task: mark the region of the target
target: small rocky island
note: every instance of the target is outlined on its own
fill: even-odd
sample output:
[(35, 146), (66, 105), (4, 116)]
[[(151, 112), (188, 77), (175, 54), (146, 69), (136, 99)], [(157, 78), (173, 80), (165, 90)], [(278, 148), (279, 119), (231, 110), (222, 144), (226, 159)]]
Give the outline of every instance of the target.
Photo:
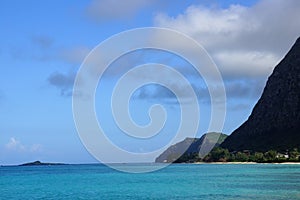
[(44, 163), (40, 161), (35, 161), (33, 162), (25, 163), (18, 166), (44, 166), (47, 165), (45, 166), (56, 165), (66, 165), (62, 163)]

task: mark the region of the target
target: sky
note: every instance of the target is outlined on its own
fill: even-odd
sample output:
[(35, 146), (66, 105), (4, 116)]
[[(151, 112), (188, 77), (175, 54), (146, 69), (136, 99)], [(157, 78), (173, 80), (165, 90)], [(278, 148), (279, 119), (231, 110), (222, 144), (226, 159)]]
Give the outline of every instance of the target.
[[(0, 4), (0, 72), (0, 165), (15, 164), (37, 160), (49, 162), (80, 163), (91, 163), (98, 162), (86, 149), (77, 132), (73, 117), (72, 106), (72, 94), (75, 77), (86, 56), (100, 43), (114, 35), (130, 29), (148, 27), (168, 28), (184, 33), (202, 45), (215, 63), (223, 79), (226, 93), (226, 117), (222, 132), (229, 134), (242, 124), (248, 117), (261, 94), (268, 77), (276, 65), (284, 56), (300, 34), (300, 0), (251, 0), (247, 1), (237, 0), (191, 0), (183, 1), (133, 0), (119, 1), (113, 0), (67, 1), (13, 1), (3, 0)], [(201, 116), (197, 137), (207, 132), (211, 111), (208, 91), (202, 76), (198, 76), (188, 62), (169, 52), (147, 49), (129, 53), (115, 60), (104, 74), (97, 88), (95, 108), (98, 119), (103, 125), (108, 137), (116, 144), (126, 150), (137, 153), (154, 150), (164, 146), (174, 135), (181, 119), (179, 105), (174, 94), (165, 87), (153, 84), (139, 88), (133, 93), (129, 103), (129, 110), (134, 121), (141, 126), (149, 123), (148, 109), (154, 104), (162, 104), (169, 116), (159, 136), (140, 143), (122, 135), (122, 131), (116, 126), (109, 106), (113, 88), (125, 72), (141, 64), (155, 62), (171, 66), (187, 77), (196, 93), (199, 103)], [(186, 87), (175, 80), (168, 81), (179, 91), (180, 95), (185, 96)], [(116, 162), (124, 160), (107, 152), (107, 161)], [(150, 72), (160, 76), (160, 70)], [(144, 161), (154, 161), (148, 156)]]

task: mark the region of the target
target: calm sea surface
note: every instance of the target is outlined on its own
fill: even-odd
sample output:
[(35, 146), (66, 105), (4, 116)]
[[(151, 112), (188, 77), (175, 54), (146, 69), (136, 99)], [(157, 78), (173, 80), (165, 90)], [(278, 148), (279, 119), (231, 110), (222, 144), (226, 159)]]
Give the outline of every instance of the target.
[[(99, 164), (97, 165), (73, 165), (51, 166), (4, 167), (0, 167), (0, 199), (91, 199), (201, 199), (268, 199), (272, 200), (281, 199), (300, 199), (300, 165), (255, 164), (251, 165), (226, 164), (222, 165), (218, 164), (173, 164), (168, 167), (158, 171), (144, 174), (131, 174), (119, 172)], [(148, 166), (140, 164), (141, 165), (127, 166), (139, 168)]]

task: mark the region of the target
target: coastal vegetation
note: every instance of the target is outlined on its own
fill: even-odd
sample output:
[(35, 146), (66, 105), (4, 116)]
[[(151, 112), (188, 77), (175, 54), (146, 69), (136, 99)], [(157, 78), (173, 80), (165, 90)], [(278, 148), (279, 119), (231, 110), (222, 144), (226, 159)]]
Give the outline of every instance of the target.
[(293, 150), (288, 150), (285, 152), (278, 152), (275, 150), (271, 150), (264, 152), (255, 152), (246, 150), (229, 152), (228, 149), (224, 149), (220, 147), (218, 147), (214, 149), (206, 156), (203, 159), (204, 162), (247, 162), (268, 163), (293, 162), (300, 162), (300, 158), (299, 156), (300, 154), (297, 148), (291, 149)]
[(271, 150), (264, 152), (255, 152), (247, 150), (229, 152), (229, 150), (220, 147), (216, 147), (207, 155), (203, 158), (199, 158), (199, 154), (195, 153), (186, 153), (179, 157), (174, 163), (184, 163), (207, 162), (245, 162), (268, 163), (272, 163), (293, 162), (300, 162), (300, 151), (296, 148), (291, 149), (284, 152), (278, 152), (275, 150)]

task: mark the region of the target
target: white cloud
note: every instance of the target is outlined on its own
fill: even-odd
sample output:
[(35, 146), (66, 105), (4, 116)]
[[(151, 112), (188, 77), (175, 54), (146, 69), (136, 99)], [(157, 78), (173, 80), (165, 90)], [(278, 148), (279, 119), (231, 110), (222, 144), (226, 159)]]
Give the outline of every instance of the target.
[(9, 141), (5, 146), (6, 149), (10, 151), (27, 152), (37, 152), (41, 151), (42, 147), (40, 144), (38, 144), (28, 145), (28, 146), (21, 143), (21, 141), (13, 137), (11, 137)]
[(41, 151), (42, 147), (42, 145), (40, 144), (34, 144), (30, 146), (29, 151), (32, 152), (37, 152)]
[(5, 145), (7, 149), (12, 150), (23, 150), (25, 149), (24, 145), (21, 144), (21, 142), (13, 137), (11, 138), (10, 138), (9, 142)]
[(275, 54), (271, 52), (248, 51), (243, 52), (243, 51), (227, 51), (223, 50), (212, 55), (214, 59), (218, 66), (222, 67), (222, 71), (224, 76), (231, 77), (238, 77), (242, 75), (246, 76), (257, 77), (261, 76), (266, 77), (271, 72), (273, 68), (277, 63), (279, 58)]
[(78, 47), (68, 48), (64, 49), (59, 52), (59, 57), (64, 61), (75, 64), (82, 63), (84, 59), (88, 54), (91, 50), (91, 49), (85, 46), (76, 46)]
[(267, 75), (271, 73), (272, 69), (288, 50), (293, 43), (300, 34), (300, 1), (294, 0), (262, 0), (252, 7), (246, 7), (238, 5), (232, 5), (228, 8), (224, 9), (219, 8), (215, 9), (199, 6), (191, 6), (187, 8), (184, 14), (172, 17), (162, 14), (157, 15), (154, 21), (155, 25), (162, 27), (166, 27), (176, 29), (189, 35), (196, 40), (206, 48), (216, 62), (221, 72), (226, 75), (235, 74), (240, 77), (259, 76), (267, 77)]

